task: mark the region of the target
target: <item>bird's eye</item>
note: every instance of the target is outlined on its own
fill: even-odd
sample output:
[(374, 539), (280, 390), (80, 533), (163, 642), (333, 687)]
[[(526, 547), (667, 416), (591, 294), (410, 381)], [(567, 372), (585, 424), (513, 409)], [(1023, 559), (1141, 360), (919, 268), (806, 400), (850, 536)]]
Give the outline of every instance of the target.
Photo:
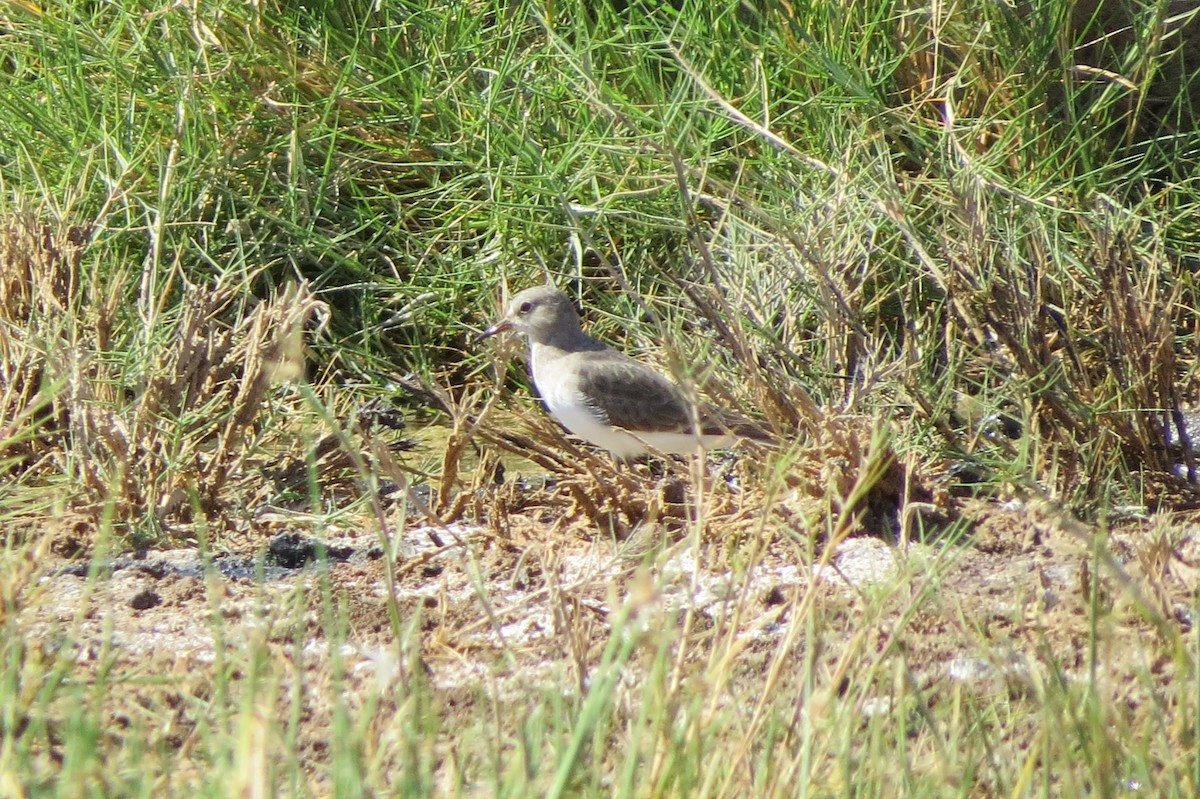
[(525, 301), (519, 306), (518, 310), (518, 314), (523, 315), (530, 313), (533, 308), (533, 304), (529, 301)]

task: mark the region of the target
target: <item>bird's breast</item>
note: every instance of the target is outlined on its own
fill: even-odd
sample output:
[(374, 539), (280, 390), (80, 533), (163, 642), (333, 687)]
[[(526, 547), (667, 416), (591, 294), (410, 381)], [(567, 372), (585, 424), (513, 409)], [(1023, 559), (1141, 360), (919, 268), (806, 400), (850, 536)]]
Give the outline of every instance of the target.
[(535, 373), (534, 380), (542, 399), (550, 413), (572, 432), (590, 440), (594, 440), (595, 431), (609, 429), (607, 423), (599, 412), (578, 389), (577, 380), (572, 379), (569, 375), (540, 375)]

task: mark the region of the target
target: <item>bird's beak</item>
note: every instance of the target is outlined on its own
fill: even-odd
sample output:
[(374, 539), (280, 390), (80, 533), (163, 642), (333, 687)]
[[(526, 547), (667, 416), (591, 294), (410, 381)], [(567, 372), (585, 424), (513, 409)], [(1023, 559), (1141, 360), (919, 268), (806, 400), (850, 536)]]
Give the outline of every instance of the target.
[(504, 318), (480, 334), (475, 339), (475, 343), (509, 330), (514, 326), (512, 322), (509, 318)]

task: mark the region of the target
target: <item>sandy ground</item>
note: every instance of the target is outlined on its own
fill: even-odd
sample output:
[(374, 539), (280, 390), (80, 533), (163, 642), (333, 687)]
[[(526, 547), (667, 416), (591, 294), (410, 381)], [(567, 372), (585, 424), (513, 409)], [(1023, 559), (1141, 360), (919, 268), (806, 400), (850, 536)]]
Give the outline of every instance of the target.
[[(632, 626), (708, 630), (738, 652), (739, 678), (750, 689), (781, 654), (799, 661), (810, 646), (834, 676), (850, 648), (881, 653), (901, 651), (913, 685), (935, 699), (954, 684), (984, 696), (1038, 684), (1052, 673), (1095, 683), (1134, 709), (1150, 706), (1175, 677), (1176, 664), (1145, 642), (1191, 629), (1199, 547), (1194, 525), (1165, 517), (1136, 519), (1105, 535), (1043, 505), (960, 500), (961, 536), (899, 545), (893, 535), (856, 531), (831, 546), (787, 526), (788, 514), (776, 515), (753, 536), (723, 534), (719, 520), (696, 532), (686, 525), (660, 526), (617, 540), (582, 522), (566, 523), (567, 499), (551, 495), (509, 513), (502, 532), (484, 525), (428, 526), (393, 510), (386, 539), (366, 520), (359, 529), (326, 529), (330, 559), (315, 559), (303, 520), (282, 515), (266, 525), (276, 533), (224, 543), (227, 550), (207, 558), (191, 547), (108, 559), (97, 570), (80, 560), (50, 560), (25, 596), (18, 624), (46, 652), (69, 645), (82, 668), (104, 666), (114, 683), (113, 729), (149, 724), (183, 747), (194, 729), (184, 698), (211, 690), (212, 675), (255, 645), (271, 653), (273, 668), (308, 673), (310, 686), (327, 681), (334, 661), (345, 671), (345, 693), (356, 703), (385, 691), (395, 681), (424, 677), (447, 705), (515, 700), (532, 690), (582, 691), (609, 638), (620, 607), (633, 607)], [(320, 754), (325, 707), (314, 705), (302, 744)], [(820, 641), (795, 634), (803, 612), (818, 614)], [(860, 703), (864, 715), (886, 708), (889, 697), (866, 690)]]

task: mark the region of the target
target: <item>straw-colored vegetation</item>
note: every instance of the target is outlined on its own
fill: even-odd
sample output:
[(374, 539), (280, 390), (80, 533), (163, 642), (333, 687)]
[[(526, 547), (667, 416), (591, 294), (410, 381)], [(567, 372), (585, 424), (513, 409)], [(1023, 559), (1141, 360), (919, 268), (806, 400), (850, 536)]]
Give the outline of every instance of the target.
[[(1196, 460), (1185, 418), (1200, 399), (1197, 359), (1200, 249), (1200, 5), (1168, 0), (959, 4), (714, 2), (644, 3), (38, 3), (19, 0), (0, 13), (0, 797), (132, 795), (677, 796), (1194, 796), (1200, 790)], [(566, 437), (531, 400), (516, 348), (472, 343), (509, 291), (548, 279), (580, 298), (590, 332), (667, 371), (697, 397), (754, 415), (780, 442), (705, 460), (623, 465)], [(316, 566), (282, 569), (297, 534), (320, 541)]]

